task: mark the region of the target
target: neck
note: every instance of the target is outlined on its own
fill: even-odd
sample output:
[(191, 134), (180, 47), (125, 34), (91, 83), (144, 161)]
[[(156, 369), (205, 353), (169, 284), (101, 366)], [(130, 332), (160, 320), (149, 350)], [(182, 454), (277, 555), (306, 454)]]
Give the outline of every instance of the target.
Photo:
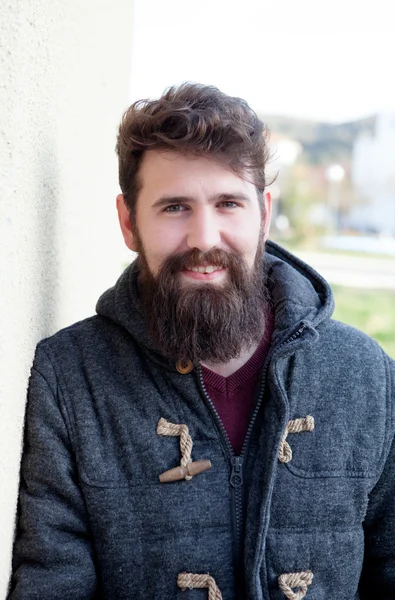
[(202, 365), (214, 372), (224, 377), (228, 377), (239, 369), (249, 360), (256, 350), (260, 342), (257, 342), (246, 350), (247, 351), (242, 352), (240, 356), (225, 363), (215, 363), (215, 364), (208, 362), (202, 363)]

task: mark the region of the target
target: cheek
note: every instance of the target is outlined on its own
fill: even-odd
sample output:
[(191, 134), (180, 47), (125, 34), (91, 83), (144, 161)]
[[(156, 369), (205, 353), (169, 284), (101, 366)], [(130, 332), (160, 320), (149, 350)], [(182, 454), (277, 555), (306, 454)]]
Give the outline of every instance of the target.
[(152, 241), (153, 247), (157, 255), (162, 256), (166, 256), (175, 252), (178, 250), (180, 243), (180, 237), (177, 233), (177, 228), (159, 228), (153, 232)]
[(246, 259), (250, 267), (254, 266), (257, 255), (258, 250), (260, 246), (261, 230), (256, 231), (258, 232), (254, 232), (254, 236), (251, 236), (247, 242), (248, 244), (248, 258), (246, 255)]
[(174, 231), (164, 231), (163, 228), (154, 228), (142, 240), (148, 264), (152, 272), (156, 275), (165, 258), (177, 252), (179, 244), (178, 239)]
[(254, 222), (249, 221), (244, 227), (240, 227), (240, 234), (237, 236), (238, 244), (242, 251), (248, 256), (252, 256), (252, 260), (254, 260), (257, 248), (258, 247), (262, 229), (258, 216)]

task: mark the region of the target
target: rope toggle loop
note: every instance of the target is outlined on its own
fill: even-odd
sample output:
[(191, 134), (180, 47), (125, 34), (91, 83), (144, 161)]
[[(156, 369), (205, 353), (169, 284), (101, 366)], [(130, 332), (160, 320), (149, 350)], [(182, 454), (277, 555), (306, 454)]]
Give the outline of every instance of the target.
[(289, 433), (294, 433), (309, 432), (313, 431), (315, 426), (313, 417), (309, 415), (304, 418), (299, 418), (294, 420), (290, 420), (287, 425), (280, 445), (279, 452), (279, 461), (285, 463), (292, 461), (292, 450), (290, 446), (286, 440)]
[(176, 481), (184, 479), (189, 481), (195, 475), (204, 472), (212, 467), (210, 460), (192, 461), (191, 455), (193, 444), (187, 424), (174, 424), (167, 421), (162, 417), (158, 423), (156, 433), (159, 435), (176, 437), (179, 436), (180, 440), (181, 462), (180, 466), (162, 473), (159, 478), (162, 483)]
[[(313, 573), (310, 571), (301, 571), (301, 572), (281, 574), (278, 579), (280, 589), (288, 600), (302, 600), (306, 596), (307, 588), (311, 585), (313, 578)], [(294, 592), (292, 588), (298, 588), (298, 590)]]
[(207, 574), (180, 573), (178, 576), (177, 583), (180, 588), (184, 591), (188, 589), (197, 589), (208, 588), (208, 600), (222, 600), (222, 595), (213, 577)]

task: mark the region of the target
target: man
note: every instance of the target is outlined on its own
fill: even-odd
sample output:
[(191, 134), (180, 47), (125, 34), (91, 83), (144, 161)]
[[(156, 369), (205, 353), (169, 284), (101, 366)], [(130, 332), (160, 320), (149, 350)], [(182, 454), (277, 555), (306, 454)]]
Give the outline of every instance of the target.
[(14, 555), (10, 599), (140, 599), (209, 598), (366, 600), (395, 598), (394, 365), (371, 338), (330, 318), (334, 305), (330, 288), (318, 274), (283, 249), (267, 241), (270, 218), (270, 195), (266, 189), (267, 138), (262, 123), (244, 101), (226, 96), (213, 87), (188, 84), (168, 90), (160, 100), (135, 103), (124, 115), (117, 142), (121, 193), (117, 199), (120, 224), (127, 247), (138, 252), (138, 258), (99, 300), (96, 316), (69, 327), (39, 344), (30, 381), (20, 495), (20, 513)]

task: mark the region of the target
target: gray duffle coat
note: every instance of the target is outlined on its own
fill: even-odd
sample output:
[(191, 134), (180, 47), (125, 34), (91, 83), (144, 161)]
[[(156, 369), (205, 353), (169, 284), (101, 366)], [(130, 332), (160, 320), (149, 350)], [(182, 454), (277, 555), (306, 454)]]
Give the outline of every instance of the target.
[[(199, 368), (170, 364), (149, 345), (138, 303), (136, 262), (98, 302), (97, 315), (65, 329), (38, 345), (30, 382), (22, 465), (18, 524), (14, 553), (10, 600), (195, 600), (212, 598), (264, 600), (387, 600), (395, 598), (395, 527), (394, 364), (371, 338), (352, 328), (331, 319), (333, 298), (327, 283), (309, 267), (274, 244), (268, 243), (266, 257), (276, 322), (271, 350), (264, 366), (251, 423), (241, 456), (235, 457), (219, 417), (204, 388)], [(175, 425), (186, 425), (192, 446), (191, 460), (211, 460), (212, 468), (190, 478), (161, 484), (158, 475), (181, 464), (180, 436), (162, 435), (156, 431), (160, 418)], [(212, 587), (197, 590), (195, 584)]]

